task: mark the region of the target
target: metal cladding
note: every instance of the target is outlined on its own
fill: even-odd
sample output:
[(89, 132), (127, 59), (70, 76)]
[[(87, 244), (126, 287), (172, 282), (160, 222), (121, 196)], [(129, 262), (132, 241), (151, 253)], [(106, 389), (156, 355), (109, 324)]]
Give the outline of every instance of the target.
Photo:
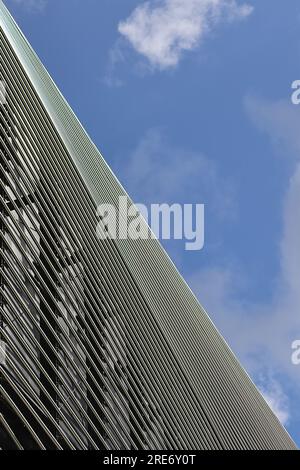
[(120, 195), (127, 195), (86, 133), (1, 1), (0, 2), (0, 79), (5, 83), (6, 99), (0, 106), (0, 186), (1, 195), (0, 230), (1, 235), (0, 348), (0, 448), (8, 449), (296, 449), (294, 443), (276, 418), (156, 239), (142, 240), (100, 240), (96, 234), (98, 203), (116, 204)]

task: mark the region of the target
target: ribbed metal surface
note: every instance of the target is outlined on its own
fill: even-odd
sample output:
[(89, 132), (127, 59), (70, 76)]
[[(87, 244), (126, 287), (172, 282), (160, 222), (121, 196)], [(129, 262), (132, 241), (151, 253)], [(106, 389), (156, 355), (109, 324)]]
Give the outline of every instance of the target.
[(7, 103), (0, 106), (1, 278), (0, 350), (1, 384), (0, 413), (0, 447), (78, 449), (291, 449), (295, 446), (211, 322), (157, 240), (99, 240), (96, 235), (96, 207), (101, 202), (117, 204), (119, 195), (127, 195), (87, 135), (2, 3), (0, 1), (0, 78), (6, 81)]

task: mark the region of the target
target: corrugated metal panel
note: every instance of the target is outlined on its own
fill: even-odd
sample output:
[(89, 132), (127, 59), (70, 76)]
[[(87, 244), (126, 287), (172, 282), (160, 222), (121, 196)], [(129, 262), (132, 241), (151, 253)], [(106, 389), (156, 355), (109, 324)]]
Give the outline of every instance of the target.
[(0, 38), (1, 46), (0, 77), (6, 81), (6, 104), (0, 106), (1, 192), (1, 340), (4, 344), (1, 367), (3, 429), (13, 446), (26, 448), (191, 449), (268, 449), (295, 448), (294, 444), (236, 359), (166, 254), (157, 240), (99, 240), (96, 235), (96, 206), (102, 202), (118, 204), (119, 195), (127, 195), (87, 135), (2, 3), (0, 2)]

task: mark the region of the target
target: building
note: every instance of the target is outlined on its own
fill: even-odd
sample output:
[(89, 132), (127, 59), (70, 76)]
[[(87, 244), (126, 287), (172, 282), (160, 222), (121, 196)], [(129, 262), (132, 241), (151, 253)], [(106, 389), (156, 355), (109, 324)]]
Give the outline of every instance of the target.
[(1, 260), (0, 323), (0, 448), (6, 449), (295, 449), (294, 444), (218, 332), (156, 239), (142, 240), (98, 239), (96, 229), (99, 222), (96, 212), (98, 205), (103, 202), (117, 205), (119, 196), (128, 196), (93, 144), (5, 7), (0, 0), (0, 78), (6, 87), (0, 110)]

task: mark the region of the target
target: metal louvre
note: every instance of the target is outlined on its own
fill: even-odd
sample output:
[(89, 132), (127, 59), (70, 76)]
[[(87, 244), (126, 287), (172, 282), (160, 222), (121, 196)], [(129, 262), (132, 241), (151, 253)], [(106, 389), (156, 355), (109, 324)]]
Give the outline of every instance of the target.
[[(13, 129), (16, 136), (15, 139), (16, 140), (15, 145), (18, 146), (18, 150), (15, 149), (11, 141), (6, 139), (0, 139), (5, 153), (8, 157), (10, 164), (14, 164), (13, 169), (9, 171), (9, 182), (12, 181), (16, 187), (20, 179), (22, 183), (19, 186), (20, 197), (16, 201), (10, 193), (12, 190), (12, 182), (9, 186), (2, 183), (1, 185), (4, 196), (4, 204), (10, 208), (9, 215), (13, 210), (25, 226), (26, 222), (24, 218), (27, 215), (27, 227), (30, 223), (39, 235), (37, 240), (27, 235), (22, 233), (22, 240), (27, 248), (32, 248), (31, 255), (35, 263), (38, 263), (41, 257), (42, 247), (42, 241), (49, 251), (53, 265), (53, 260), (56, 260), (58, 253), (58, 249), (62, 247), (62, 234), (56, 232), (61, 228), (57, 221), (60, 219), (59, 212), (63, 210), (60, 204), (56, 211), (52, 200), (55, 193), (56, 198), (62, 197), (59, 193), (57, 173), (49, 174), (47, 179), (46, 176), (43, 181), (43, 191), (39, 193), (39, 188), (42, 172), (45, 171), (45, 167), (39, 168), (37, 163), (33, 160), (34, 150), (37, 150), (27, 138), (28, 130), (22, 128), (23, 136), (18, 129), (18, 124), (16, 120), (22, 118), (26, 124), (29, 124), (27, 117), (23, 115), (22, 110), (15, 107), (11, 100), (10, 93), (8, 91), (7, 106), (8, 108), (10, 106), (14, 113), (15, 123), (13, 122), (5, 108), (3, 108), (4, 117), (1, 121), (1, 126), (2, 134), (4, 135), (8, 133), (9, 129)], [(7, 253), (8, 249), (3, 251), (3, 260), (5, 261), (10, 264), (9, 269), (9, 274), (6, 274), (5, 269), (3, 270), (4, 286), (9, 286), (12, 290), (13, 284), (17, 281), (21, 282), (18, 286), (20, 291), (28, 297), (31, 301), (31, 305), (35, 310), (39, 310), (39, 303), (32, 298), (28, 289), (20, 277), (19, 273), (17, 272), (17, 268), (24, 270), (25, 268), (19, 260), (17, 256), (14, 252), (17, 248), (29, 265), (31, 261), (27, 253), (22, 250), (21, 242), (17, 238), (16, 233), (18, 233), (18, 227), (14, 227), (14, 232), (7, 221), (7, 217), (2, 216), (1, 219), (6, 230), (10, 235), (10, 240), (14, 242), (14, 250), (9, 254), (13, 260), (9, 263), (9, 259)], [(134, 385), (143, 381), (135, 374), (132, 378), (129, 375), (127, 370), (126, 372), (127, 377), (125, 381), (126, 385), (126, 399), (122, 405), (121, 411), (127, 408), (134, 410), (142, 403), (147, 400), (151, 403), (151, 398), (148, 399), (146, 393), (142, 391), (142, 387)], [(119, 338), (114, 338), (114, 342), (110, 347), (115, 349), (122, 344), (122, 351), (124, 367), (126, 370), (126, 364), (128, 361), (128, 352), (125, 346), (123, 330), (124, 326), (124, 321), (117, 332)], [(46, 286), (45, 281), (36, 266), (33, 263), (32, 270), (34, 275), (38, 281), (34, 283), (40, 286), (42, 285), (49, 295), (51, 301), (55, 303), (54, 297), (50, 290)], [(96, 223), (95, 214), (95, 207), (83, 208), (85, 209), (80, 208), (80, 212), (84, 213), (88, 210), (90, 213), (92, 220), (94, 219), (93, 224), (89, 224), (89, 234), (87, 234), (87, 238), (89, 238), (91, 233), (95, 232)], [(45, 210), (43, 208), (42, 202), (48, 195), (48, 193), (44, 193), (44, 189), (48, 188), (51, 183), (51, 190), (48, 191), (51, 197), (47, 202), (47, 206), (50, 205), (55, 212), (55, 216), (54, 216), (48, 212), (48, 218), (45, 214)], [(38, 321), (35, 322), (30, 308), (27, 308), (27, 313), (32, 319), (32, 323), (35, 327), (40, 335), (43, 336), (45, 341), (47, 342), (47, 337), (39, 325)], [(140, 427), (137, 419), (133, 413), (127, 425), (132, 428), (132, 433), (135, 434)], [(176, 440), (171, 439), (172, 434), (177, 435), (180, 429), (179, 424), (175, 427), (173, 423), (170, 432), (170, 443), (176, 446)], [(153, 438), (152, 446), (163, 447), (164, 440), (158, 440), (156, 433), (152, 430)], [(7, 83), (15, 80), (16, 74), (9, 76), (9, 69), (7, 64), (8, 73), (3, 70), (2, 73)], [(157, 410), (158, 406), (154, 406), (155, 413), (151, 412), (151, 408), (147, 413), (148, 416), (153, 416), (153, 422), (159, 422), (159, 415), (157, 415)], [(55, 290), (55, 285), (49, 273), (49, 268), (42, 266), (44, 274), (47, 278), (48, 282), (52, 282), (52, 286)], [(144, 425), (145, 429), (149, 429), (151, 435), (151, 423), (149, 426), (149, 418), (146, 423), (142, 413), (139, 413), (138, 419), (145, 422)], [(81, 284), (79, 296), (77, 293), (78, 302), (84, 305), (81, 298), (87, 297), (87, 294), (85, 294)], [(116, 398), (119, 392), (118, 387), (115, 386), (112, 388), (113, 392), (111, 398), (112, 402), (116, 402)], [(57, 337), (49, 326), (49, 320), (43, 319), (49, 329), (49, 332), (57, 342), (61, 345), (58, 341)], [(101, 370), (98, 365), (97, 368), (95, 366), (95, 372), (98, 376), (98, 380), (103, 380), (103, 371), (101, 374)], [(89, 329), (90, 336), (95, 338), (95, 334), (99, 337), (99, 326), (94, 331)], [(3, 295), (8, 304), (13, 303), (11, 299), (9, 299), (9, 295), (4, 288)], [(65, 283), (64, 286), (64, 291), (68, 294), (66, 287), (70, 287), (75, 295), (74, 288), (67, 283), (68, 279), (64, 278)], [(29, 338), (29, 342), (34, 342), (37, 349), (41, 350), (41, 347), (38, 341), (33, 338)], [(81, 183), (81, 187), (78, 187), (78, 191), (81, 195), (87, 192)], [(34, 215), (29, 213), (34, 204), (38, 209)], [(69, 367), (65, 370), (69, 375), (74, 367), (70, 362)], [(112, 326), (114, 330), (120, 321), (114, 318)], [(111, 357), (106, 366), (107, 368), (111, 367), (110, 374), (115, 371), (111, 366)], [(27, 331), (25, 327), (20, 328), (20, 332), (18, 329), (19, 336), (24, 335), (24, 331)], [(30, 172), (24, 163), (30, 162), (30, 169), (34, 169), (34, 173)], [(78, 214), (78, 208), (70, 208), (70, 213)], [(44, 301), (45, 297), (39, 291), (37, 298)], [(58, 272), (61, 272), (62, 277), (64, 274), (59, 267), (56, 274), (57, 281), (59, 282)], [(80, 249), (81, 243), (78, 248), (78, 241), (79, 237), (77, 232), (75, 239), (77, 243), (77, 249)], [(93, 351), (94, 355), (99, 354), (99, 342), (97, 342), (97, 351)], [(9, 339), (4, 327), (3, 335), (6, 340), (10, 340)], [(131, 403), (126, 401), (131, 394), (134, 399)], [(76, 337), (77, 344), (81, 344), (81, 339), (77, 334)], [(53, 240), (56, 240), (56, 246), (51, 249), (50, 244), (53, 244)], [(66, 269), (71, 276), (69, 265), (64, 264)], [(144, 334), (142, 330), (140, 330), (136, 336), (140, 337)], [(14, 82), (12, 88), (13, 90), (20, 84), (15, 82)], [(31, 147), (31, 153), (26, 154), (25, 148), (27, 149)], [(52, 310), (49, 305), (49, 311), (48, 313), (54, 317)], [(65, 195), (66, 200), (70, 200), (69, 193)], [(43, 318), (43, 311), (39, 311), (40, 318)], [(39, 132), (43, 130), (40, 120), (39, 125), (40, 125)], [(110, 348), (109, 355), (111, 356), (114, 350)], [(123, 446), (128, 447), (128, 442), (123, 442)], [(67, 309), (67, 304), (62, 300), (65, 309)], [(51, 237), (49, 237), (49, 228), (51, 225)], [(99, 316), (96, 312), (96, 317), (99, 325)], [(32, 173), (37, 178), (36, 182), (32, 177)], [(79, 305), (75, 304), (75, 313), (79, 306)], [(59, 395), (59, 388), (56, 388), (56, 394)], [(71, 265), (75, 265), (70, 258), (69, 261)], [(68, 321), (68, 328), (72, 330), (70, 323)], [(26, 204), (26, 200), (30, 200), (30, 205)], [(17, 342), (15, 340), (11, 342), (12, 346)], [(167, 400), (170, 400), (171, 396), (170, 391)], [(117, 402), (115, 406), (120, 408), (120, 404)], [(139, 445), (142, 446), (143, 444), (139, 438)], [(48, 227), (44, 225), (47, 218)], [(100, 306), (104, 300), (100, 298)], [(134, 440), (130, 443), (134, 448)], [(117, 446), (117, 442), (113, 442), (113, 446)], [(68, 217), (68, 214), (64, 214), (67, 221)], [(175, 421), (172, 415), (170, 420), (171, 421)], [(14, 279), (8, 279), (10, 274)], [(32, 286), (34, 279), (32, 276), (31, 280)], [(8, 315), (7, 322), (10, 323), (10, 319)], [(3, 166), (2, 169), (3, 173), (7, 173), (7, 171), (5, 172)], [(94, 244), (98, 242), (98, 241), (95, 237)], [(101, 338), (102, 343), (107, 340)], [(134, 392), (134, 388), (141, 389)], [(50, 263), (49, 257), (45, 260)], [(108, 326), (105, 325), (105, 330), (108, 330)], [(52, 345), (52, 354), (55, 349)], [(161, 425), (157, 424), (159, 431)], [(62, 264), (62, 258), (58, 261)], [(20, 303), (22, 299), (20, 299), (16, 296)], [(101, 324), (101, 330), (103, 330), (103, 324)], [(111, 380), (111, 376), (107, 374), (109, 379)], [(85, 306), (87, 310), (88, 301)], [(56, 327), (58, 327), (58, 320), (56, 323)], [(149, 352), (147, 347), (145, 353)], [(78, 263), (77, 269), (80, 273), (80, 267), (78, 270)], [(57, 305), (55, 305), (54, 309), (57, 309)], [(63, 344), (61, 349), (65, 349)], [(155, 370), (159, 371), (159, 366)], [(158, 401), (154, 398), (154, 403)], [(142, 431), (142, 436), (146, 432)], [(82, 367), (86, 366), (83, 362)], [(43, 227), (48, 230), (42, 230)], [(85, 292), (88, 292), (88, 286)], [(99, 303), (97, 306), (99, 312)], [(116, 307), (110, 307), (111, 310)], [(105, 356), (108, 356), (107, 350)], [(33, 244), (36, 245), (34, 250)], [(77, 326), (82, 327), (79, 323)], [(21, 144), (23, 144), (23, 148), (21, 148)], [(67, 238), (65, 234), (63, 238)], [(38, 254), (34, 252), (38, 250)], [(71, 316), (73, 312), (69, 312)], [(52, 402), (50, 406), (54, 406)], [(42, 404), (40, 404), (40, 408), (42, 408)], [(118, 421), (118, 426), (121, 424)], [(0, 40), (4, 39), (2, 36)], [(49, 153), (47, 157), (49, 160)], [(164, 429), (163, 434), (166, 432)], [(8, 86), (8, 90), (11, 88)], [(128, 338), (126, 342), (128, 344)], [(50, 383), (50, 377), (48, 379)], [(14, 301), (16, 304), (17, 300)], [(4, 56), (2, 60), (4, 61)], [(101, 269), (103, 272), (103, 267)], [(134, 359), (136, 361), (135, 356)]]
[(296, 447), (271, 411), (214, 327), (156, 240), (142, 241), (100, 241), (96, 236), (96, 207), (99, 202), (116, 202), (119, 195), (125, 193), (85, 133), (0, 1), (0, 78), (5, 81), (7, 92), (6, 104), (0, 106), (1, 285), (0, 342), (1, 391), (0, 402), (0, 448), (81, 449), (276, 449)]

